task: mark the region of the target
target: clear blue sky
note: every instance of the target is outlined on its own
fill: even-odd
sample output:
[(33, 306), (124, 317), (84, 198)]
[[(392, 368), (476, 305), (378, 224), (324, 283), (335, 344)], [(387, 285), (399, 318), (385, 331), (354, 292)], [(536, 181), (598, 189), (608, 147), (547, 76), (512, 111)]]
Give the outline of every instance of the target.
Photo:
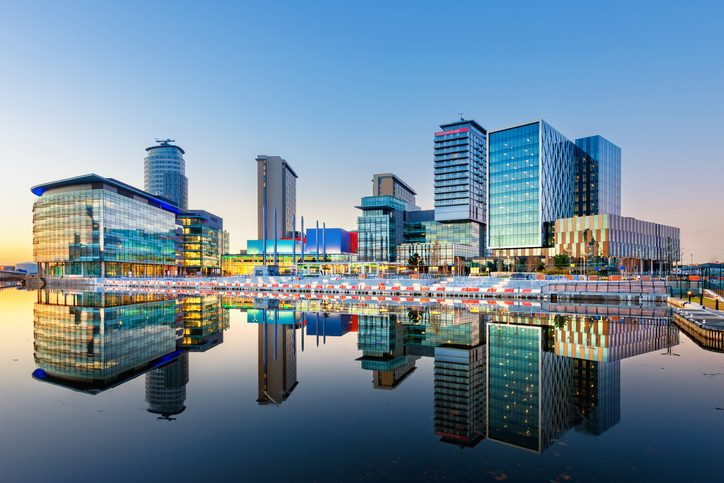
[(5, 2), (0, 17), (0, 204), (0, 264), (32, 260), (32, 184), (93, 172), (143, 188), (143, 156), (156, 137), (175, 139), (186, 151), (190, 207), (209, 210), (223, 217), (235, 252), (256, 236), (255, 157), (259, 154), (284, 156), (298, 173), (298, 214), (330, 225), (355, 230), (359, 197), (371, 194), (372, 173), (393, 171), (417, 190), (422, 208), (432, 208), (432, 137), (439, 124), (456, 119), (459, 112), (491, 129), (543, 118), (570, 139), (599, 134), (623, 148), (623, 215), (681, 227), (686, 261), (692, 252), (695, 261), (724, 260), (724, 152), (715, 148), (723, 133), (724, 2), (560, 2), (374, 2)]

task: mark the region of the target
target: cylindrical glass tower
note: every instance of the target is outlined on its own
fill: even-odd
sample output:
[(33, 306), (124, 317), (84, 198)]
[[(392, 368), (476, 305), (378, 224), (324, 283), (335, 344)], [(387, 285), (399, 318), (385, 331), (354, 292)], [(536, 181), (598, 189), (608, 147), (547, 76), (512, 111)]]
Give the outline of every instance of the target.
[(188, 179), (185, 175), (185, 161), (183, 157), (185, 152), (182, 148), (170, 144), (173, 140), (168, 139), (162, 141), (158, 139), (159, 145), (146, 148), (148, 154), (144, 161), (144, 190), (152, 195), (161, 196), (171, 200), (177, 207), (188, 210)]

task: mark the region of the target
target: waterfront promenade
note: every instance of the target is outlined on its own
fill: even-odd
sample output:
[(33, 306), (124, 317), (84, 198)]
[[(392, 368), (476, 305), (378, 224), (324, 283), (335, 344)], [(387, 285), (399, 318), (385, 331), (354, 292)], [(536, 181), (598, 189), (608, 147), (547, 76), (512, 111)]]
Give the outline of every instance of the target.
[(455, 277), (430, 279), (386, 278), (298, 277), (281, 276), (277, 277), (169, 278), (153, 279), (149, 278), (89, 279), (63, 278), (46, 280), (47, 288), (69, 288), (80, 287), (117, 290), (148, 291), (166, 291), (183, 294), (243, 294), (251, 296), (261, 296), (273, 294), (303, 294), (319, 297), (327, 296), (362, 297), (374, 296), (395, 300), (413, 301), (417, 299), (447, 299), (452, 298), (472, 300), (499, 299), (540, 299), (580, 301), (645, 303), (664, 302), (668, 299), (666, 284), (662, 281), (628, 281), (614, 282), (602, 281), (532, 280), (492, 277)]

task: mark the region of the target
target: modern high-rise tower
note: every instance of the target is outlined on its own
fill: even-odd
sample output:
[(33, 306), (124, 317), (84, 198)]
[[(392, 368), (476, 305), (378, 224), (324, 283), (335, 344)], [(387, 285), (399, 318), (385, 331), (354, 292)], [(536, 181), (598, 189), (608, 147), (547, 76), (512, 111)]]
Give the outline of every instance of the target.
[[(274, 239), (274, 210), (277, 210), (277, 237), (282, 238), (292, 237), (293, 229), (293, 217), (296, 212), (296, 181), (298, 177), (292, 168), (285, 160), (278, 156), (259, 155), (256, 159), (258, 179), (258, 239)], [(266, 234), (263, 233), (264, 221), (264, 206), (266, 206), (267, 227)]]
[(461, 120), (457, 122), (441, 125), (442, 131), (434, 133), (434, 193), (435, 221), (474, 221), (480, 223), (486, 223), (487, 131), (473, 120)]
[(621, 149), (600, 136), (578, 139), (574, 144), (543, 120), (531, 122), (488, 132), (489, 150), (489, 195), (488, 246), (493, 249), (552, 247), (555, 220), (579, 216), (620, 213), (620, 189)]
[(183, 157), (185, 150), (169, 143), (176, 142), (170, 139), (158, 140), (159, 145), (146, 148), (148, 154), (144, 161), (144, 191), (157, 196), (162, 196), (170, 200), (178, 207), (184, 210), (188, 209), (188, 179), (185, 175), (185, 161)]

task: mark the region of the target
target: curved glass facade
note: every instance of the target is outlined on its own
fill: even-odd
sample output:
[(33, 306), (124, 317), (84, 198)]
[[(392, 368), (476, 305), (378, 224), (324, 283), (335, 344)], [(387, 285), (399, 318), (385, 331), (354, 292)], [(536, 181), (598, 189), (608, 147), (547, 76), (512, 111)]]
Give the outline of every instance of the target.
[(159, 203), (145, 199), (128, 191), (99, 182), (62, 187), (48, 190), (33, 204), (33, 237), (34, 259), (39, 266), (41, 276), (81, 275), (87, 277), (119, 276), (131, 274), (135, 276), (160, 275), (176, 270), (176, 248), (175, 243), (176, 221), (175, 214), (160, 207)]
[(185, 175), (185, 161), (183, 157), (184, 152), (180, 147), (165, 144), (159, 146), (147, 148), (148, 155), (144, 160), (144, 191), (157, 196), (162, 196), (174, 202), (175, 205), (185, 210), (188, 208), (188, 179)]

